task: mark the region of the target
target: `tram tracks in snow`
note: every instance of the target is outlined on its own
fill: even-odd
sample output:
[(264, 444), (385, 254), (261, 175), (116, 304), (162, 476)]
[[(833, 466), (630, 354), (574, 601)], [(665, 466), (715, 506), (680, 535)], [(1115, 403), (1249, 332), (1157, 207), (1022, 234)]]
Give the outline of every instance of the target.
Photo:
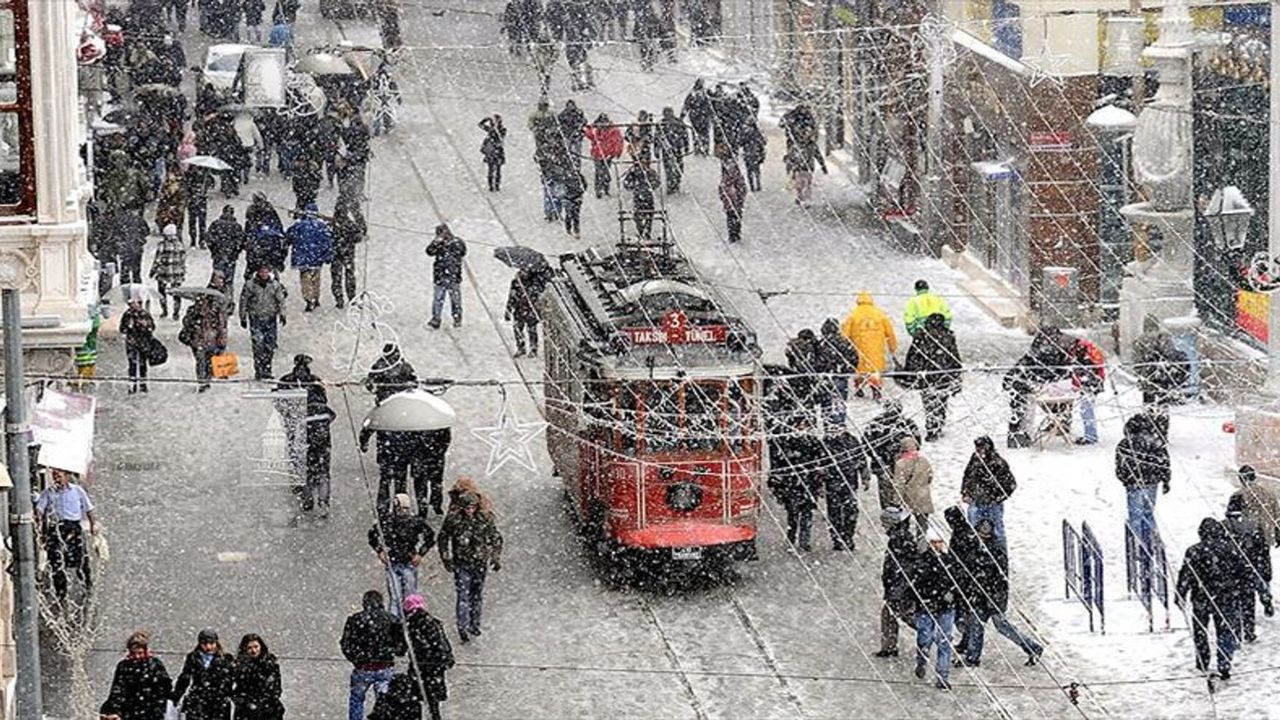
[[(777, 684), (786, 703), (794, 707), (799, 718), (806, 718), (805, 712), (799, 698), (780, 669), (761, 632), (731, 587), (725, 586), (718, 591), (736, 621), (755, 649), (760, 661)], [(636, 595), (639, 611), (653, 627), (662, 644), (665, 655), (697, 720), (711, 720), (707, 709), (695, 690), (693, 677), (682, 660), (668, 627), (659, 617), (657, 611), (642, 592)], [(393, 133), (387, 138), (408, 162), (430, 208), (441, 222), (445, 221), (446, 215), (427, 182), (427, 176), (407, 146)], [(440, 135), (458, 161), (472, 186), (480, 188), (479, 178), (451, 132), (443, 131)], [(513, 246), (522, 244), (499, 212), (488, 193), (481, 194), (490, 215)], [(428, 89), (422, 103), (436, 128), (447, 128), (431, 100), (431, 93)], [(524, 377), (522, 369), (517, 364), (516, 368), (537, 406), (537, 395)], [(475, 285), (475, 279), (468, 267), (468, 274)], [(616, 104), (617, 100), (604, 96)]]

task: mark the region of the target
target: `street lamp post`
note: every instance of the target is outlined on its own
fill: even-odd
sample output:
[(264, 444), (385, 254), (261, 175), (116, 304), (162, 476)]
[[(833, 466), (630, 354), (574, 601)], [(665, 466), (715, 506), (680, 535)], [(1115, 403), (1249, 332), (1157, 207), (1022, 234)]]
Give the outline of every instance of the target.
[(17, 720), (40, 720), (43, 716), (35, 562), (34, 509), (29, 468), (29, 448), (31, 433), (26, 416), (21, 327), (21, 295), (10, 280), (18, 279), (6, 268), (0, 267), (0, 307), (2, 311), (6, 405), (4, 410), (6, 459), (12, 483), (9, 523), (15, 557), (15, 599), (14, 634), (17, 663), (16, 684)]

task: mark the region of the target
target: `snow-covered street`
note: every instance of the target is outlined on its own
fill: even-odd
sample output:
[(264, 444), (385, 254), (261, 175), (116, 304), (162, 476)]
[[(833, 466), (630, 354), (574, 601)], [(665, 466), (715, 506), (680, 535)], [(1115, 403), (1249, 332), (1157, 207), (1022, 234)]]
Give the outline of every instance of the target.
[[(374, 140), (365, 211), (370, 239), (357, 250), (357, 287), (384, 299), (382, 320), (420, 376), (454, 379), (444, 398), (459, 412), (445, 482), (470, 474), (493, 498), (506, 546), (502, 570), (488, 576), (485, 635), (454, 649), (458, 664), (449, 674), (448, 718), (706, 718), (1270, 717), (1269, 691), (1280, 652), (1274, 619), (1259, 617), (1259, 641), (1238, 652), (1234, 679), (1211, 697), (1194, 663), (1187, 622), (1175, 607), (1171, 631), (1148, 634), (1139, 604), (1124, 594), (1125, 494), (1112, 469), (1122, 423), (1142, 406), (1137, 389), (1118, 375), (1098, 401), (1099, 444), (1004, 450), (1009, 408), (1000, 377), (1028, 348), (1030, 336), (999, 324), (959, 287), (962, 275), (935, 259), (896, 247), (841, 168), (816, 177), (813, 201), (799, 206), (788, 190), (778, 118), (788, 107), (757, 83), (768, 150), (762, 189), (747, 199), (742, 242), (729, 246), (718, 192), (719, 164), (709, 157), (689, 156), (682, 191), (666, 198), (676, 242), (758, 333), (764, 362), (782, 364), (787, 339), (850, 312), (858, 292), (869, 292), (894, 321), (904, 356), (903, 308), (921, 277), (950, 302), (965, 376), (942, 438), (923, 447), (934, 468), (933, 499), (939, 510), (960, 501), (960, 480), (976, 436), (991, 435), (1013, 469), (1019, 488), (1005, 506), (1011, 576), (1010, 618), (1045, 641), (1042, 663), (1025, 667), (1023, 652), (989, 629), (982, 667), (954, 669), (949, 693), (912, 676), (914, 637), (904, 629), (898, 658), (877, 659), (884, 540), (875, 489), (862, 491), (856, 550), (835, 554), (819, 510), (812, 553), (795, 553), (786, 545), (784, 511), (769, 497), (760, 516), (759, 560), (742, 563), (735, 582), (663, 593), (603, 583), (575, 530), (544, 443), (534, 442), (535, 473), (511, 464), (485, 478), (489, 449), (470, 430), (495, 423), (504, 386), (517, 417), (531, 421), (542, 413), (542, 358), (512, 358), (511, 325), (502, 318), (512, 270), (492, 256), (494, 247), (522, 244), (550, 257), (617, 240), (617, 198), (585, 197), (580, 239), (543, 220), (539, 173), (525, 119), (539, 98), (538, 76), (527, 60), (510, 54), (499, 36), (500, 0), (477, 0), (444, 8), (405, 2), (405, 43), (395, 72), (404, 98), (396, 130)], [(222, 382), (200, 395), (190, 383), (195, 364), (176, 340), (179, 322), (156, 321), (172, 356), (145, 395), (127, 395), (124, 382), (98, 384), (97, 471), (89, 486), (113, 549), (100, 585), (106, 616), (88, 667), (97, 698), (104, 698), (126, 635), (143, 626), (172, 673), (202, 627), (215, 626), (228, 646), (250, 631), (263, 635), (281, 662), (287, 718), (346, 718), (349, 666), (337, 648), (344, 621), (367, 589), (385, 589), (384, 571), (367, 543), (378, 474), (372, 451), (361, 455), (356, 435), (374, 398), (358, 385), (376, 352), (354, 344), (345, 312), (334, 308), (325, 271), (320, 310), (303, 314), (296, 272), (285, 272), (289, 314), (275, 359), (276, 376), (288, 370), (294, 353), (309, 353), (324, 380), (350, 383), (331, 390), (333, 510), (328, 520), (300, 516), (290, 491), (254, 469), (268, 432), (269, 402), (244, 396), (262, 383)], [(1222, 430), (1233, 409), (1195, 402), (1171, 409), (1172, 490), (1158, 500), (1156, 515), (1174, 572), (1202, 517), (1220, 517), (1234, 484), (1233, 437)], [(676, 62), (643, 71), (633, 48), (623, 42), (592, 49), (596, 89), (572, 94), (562, 57), (549, 90), (554, 110), (572, 97), (589, 119), (604, 111), (618, 120), (679, 105), (695, 78), (761, 81), (714, 49), (681, 49)], [(1080, 602), (1062, 599), (1062, 520), (1090, 523), (1106, 553), (1107, 632), (1090, 635)], [(424, 248), (441, 221), (467, 242), (461, 328), (430, 329), (431, 265)], [(378, 29), (368, 21), (325, 22), (307, 2), (295, 30), (300, 49), (329, 38), (376, 44)], [(503, 189), (486, 192), (478, 121), (497, 112), (508, 126)], [(433, 552), (422, 570), (422, 595), (453, 638), (454, 584)], [(263, 190), (282, 213), (294, 203), (286, 180), (256, 176), (234, 205), (241, 219), (250, 192)], [(58, 661), (46, 650), (45, 696), (50, 717), (67, 716)], [(125, 376), (124, 345), (110, 320), (98, 375)], [(249, 333), (232, 324), (231, 346), (248, 378)], [(870, 398), (849, 403), (855, 432), (881, 409)], [(187, 258), (189, 282), (205, 282), (208, 252), (191, 249)], [(911, 417), (924, 424), (919, 394), (890, 386)], [(336, 191), (322, 187), (320, 209), (332, 209)], [(1063, 689), (1079, 683), (1078, 707)], [(214, 193), (209, 215), (224, 202)]]

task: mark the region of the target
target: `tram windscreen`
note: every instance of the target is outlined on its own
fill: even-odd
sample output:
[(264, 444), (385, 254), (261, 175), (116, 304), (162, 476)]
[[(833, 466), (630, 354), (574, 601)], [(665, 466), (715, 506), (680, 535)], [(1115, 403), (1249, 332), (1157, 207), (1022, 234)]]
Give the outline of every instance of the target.
[[(632, 422), (639, 420), (645, 451), (651, 453), (668, 453), (682, 451), (716, 451), (727, 446), (734, 451), (741, 450), (752, 431), (750, 381), (707, 380), (703, 381), (664, 381), (636, 383), (619, 392), (619, 424), (624, 428), (636, 427)], [(629, 429), (622, 429), (620, 440), (622, 451), (635, 448), (635, 437)], [(642, 401), (643, 410), (637, 418), (636, 401)]]

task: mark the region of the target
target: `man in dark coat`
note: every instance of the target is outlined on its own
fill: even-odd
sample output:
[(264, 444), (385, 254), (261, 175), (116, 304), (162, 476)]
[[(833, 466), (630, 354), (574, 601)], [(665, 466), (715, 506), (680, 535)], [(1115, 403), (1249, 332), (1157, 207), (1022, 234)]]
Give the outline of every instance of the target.
[(847, 416), (847, 404), (850, 379), (856, 371), (859, 361), (858, 352), (851, 342), (841, 333), (840, 323), (834, 318), (827, 318), (821, 327), (818, 345), (818, 371), (827, 375), (825, 386), (827, 395), (826, 403), (830, 421), (838, 425), (843, 425)]
[(306, 483), (303, 488), (302, 509), (308, 511), (317, 506), (321, 519), (328, 518), (331, 498), (330, 475), (332, 442), (331, 437), (331, 426), (337, 414), (323, 401), (307, 403), (305, 423), (307, 444), (306, 457)]
[(958, 569), (942, 535), (934, 527), (928, 531), (929, 549), (923, 552), (913, 568), (911, 583), (920, 603), (915, 620), (917, 633), (915, 675), (922, 680), (925, 676), (930, 646), (936, 645), (936, 687), (944, 690), (951, 689), (948, 680), (951, 664), (952, 646), (950, 637), (954, 626), (957, 590), (954, 581)]
[(566, 101), (565, 106), (557, 116), (558, 125), (561, 136), (560, 140), (566, 151), (571, 169), (577, 170), (580, 166), (584, 136), (583, 131), (587, 124), (585, 115), (576, 105), (572, 99)]
[(229, 720), (231, 711), (231, 696), (233, 688), (233, 658), (223, 651), (216, 632), (209, 627), (199, 632), (197, 646), (187, 654), (182, 670), (175, 684), (171, 699), (175, 705), (180, 705), (187, 720)]
[(1156, 532), (1154, 513), (1158, 487), (1166, 494), (1170, 491), (1171, 466), (1166, 439), (1158, 422), (1149, 413), (1141, 413), (1125, 423), (1124, 433), (1115, 450), (1115, 474), (1125, 489), (1127, 502), (1127, 526), (1137, 539), (1140, 577), (1144, 594), (1151, 581), (1153, 539)]
[(407, 646), (400, 621), (384, 609), (382, 595), (375, 590), (365, 591), (362, 601), (363, 609), (347, 618), (340, 643), (343, 655), (352, 665), (348, 710), (348, 720), (364, 720), (364, 706), (368, 690), (372, 687), (380, 695), (386, 692), (393, 676), (396, 657), (406, 655)]
[(840, 424), (837, 432), (829, 433), (823, 441), (822, 461), (828, 523), (834, 551), (853, 551), (859, 513), (858, 490), (869, 486), (869, 468), (863, 443)]
[(378, 522), (368, 531), (368, 543), (378, 556), (380, 562), (387, 568), (389, 596), (391, 612), (403, 619), (402, 601), (407, 597), (417, 593), (418, 585), (417, 570), (426, 554), (435, 544), (435, 534), (424, 518), (426, 508), (420, 508), (420, 514), (414, 514), (410, 506), (410, 497), (405, 494), (396, 494), (391, 513), (379, 513)]
[(413, 365), (403, 356), (399, 347), (394, 343), (385, 343), (381, 355), (372, 365), (366, 378), (365, 388), (375, 394), (375, 402), (380, 403), (394, 394), (415, 388), (418, 383)]
[(709, 143), (712, 120), (712, 110), (710, 100), (705, 89), (705, 84), (703, 78), (698, 78), (684, 100), (680, 119), (688, 118), (692, 131), (694, 152), (700, 155), (706, 155), (710, 147)]
[[(512, 322), (517, 350), (514, 357), (520, 357), (525, 355), (536, 356), (538, 352), (538, 325), (540, 320), (536, 304), (539, 297), (545, 289), (545, 285), (536, 273), (526, 270), (520, 270), (512, 281), (510, 286), (504, 315), (504, 319)], [(526, 334), (529, 340), (526, 347)]]
[(919, 540), (914, 522), (910, 522), (910, 515), (904, 510), (899, 510), (892, 519), (885, 522), (889, 525), (881, 576), (883, 593), (883, 602), (880, 615), (881, 646), (874, 656), (884, 658), (898, 656), (898, 626), (901, 622), (914, 630), (918, 608), (918, 597), (911, 586), (915, 565), (920, 560)]
[(425, 516), (429, 506), (437, 515), (443, 515), (443, 478), (448, 450), (451, 444), (451, 430), (447, 428), (409, 433), (408, 442), (412, 444), (410, 468), (418, 510), (421, 515)]
[(749, 189), (753, 192), (761, 191), (761, 168), (766, 156), (766, 149), (767, 141), (757, 124), (752, 123), (743, 131), (742, 146), (742, 153)]
[(150, 228), (140, 212), (126, 211), (113, 213), (110, 217), (110, 229), (113, 235), (114, 246), (119, 258), (121, 284), (142, 282), (141, 268), (143, 255)]
[(441, 325), (441, 315), (447, 294), (451, 305), (454, 327), (460, 327), (462, 322), (461, 284), (463, 264), (467, 250), (465, 242), (453, 234), (448, 226), (442, 223), (435, 228), (435, 237), (426, 249), (426, 253), (435, 258), (433, 265), (433, 286), (432, 315), (429, 326), (433, 329), (438, 329)]
[(863, 435), (863, 440), (871, 467), (880, 487), (881, 509), (886, 507), (883, 501), (886, 496), (885, 491), (892, 483), (895, 464), (899, 454), (901, 440), (907, 437), (913, 437), (919, 443), (921, 435), (917, 424), (904, 415), (900, 400), (887, 398), (882, 401), (883, 412), (871, 420)]
[(964, 471), (961, 488), (961, 499), (968, 504), (968, 522), (975, 527), (981, 519), (988, 519), (992, 522), (997, 542), (1005, 546), (1006, 540), (1003, 519), (1003, 504), (1016, 488), (1016, 481), (1006, 460), (998, 454), (990, 437), (981, 436), (974, 440), (974, 451)]
[(1248, 644), (1256, 641), (1256, 624), (1255, 620), (1257, 599), (1261, 597), (1265, 614), (1269, 617), (1275, 614), (1268, 589), (1272, 574), (1270, 552), (1258, 523), (1245, 515), (1244, 496), (1237, 491), (1229, 499), (1223, 524), (1228, 536), (1228, 547), (1238, 564), (1248, 569), (1244, 575), (1234, 578), (1236, 586), (1236, 609), (1239, 620), (1238, 637)]
[(1210, 649), (1208, 641), (1208, 624), (1213, 623), (1217, 653), (1218, 676), (1224, 680), (1229, 679), (1234, 651), (1238, 644), (1237, 632), (1238, 628), (1234, 610), (1235, 578), (1247, 574), (1248, 569), (1227, 550), (1228, 539), (1226, 531), (1219, 520), (1206, 517), (1199, 526), (1200, 541), (1187, 549), (1176, 581), (1176, 597), (1181, 606), (1189, 597), (1192, 607), (1191, 615), (1197, 670), (1208, 672), (1210, 665)]
[(717, 144), (716, 155), (720, 158), (721, 172), (718, 192), (726, 218), (727, 242), (734, 243), (741, 241), (742, 225), (746, 199), (748, 194), (746, 182), (735, 158), (725, 145)]
[(1144, 320), (1142, 333), (1133, 343), (1134, 370), (1138, 377), (1144, 404), (1168, 404), (1179, 399), (1190, 374), (1187, 355), (1177, 348), (1171, 336), (1154, 316), (1147, 316)]
[(1028, 447), (1033, 440), (1031, 429), (1032, 419), (1031, 399), (1044, 385), (1072, 377), (1073, 360), (1068, 350), (1071, 340), (1063, 335), (1059, 327), (1047, 326), (1041, 329), (1033, 339), (1029, 350), (1005, 375), (1002, 381), (1002, 388), (1010, 397), (1011, 413), (1008, 428), (1007, 447), (1013, 448)]
[(236, 220), (234, 206), (225, 205), (218, 219), (211, 223), (207, 232), (207, 240), (214, 270), (222, 274), (227, 284), (226, 291), (229, 297), (234, 297), (234, 278), (238, 259), (245, 247), (245, 235), (242, 225)]
[(341, 203), (335, 208), (333, 225), (334, 255), (331, 265), (331, 287), (337, 308), (343, 308), (347, 301), (354, 300), (357, 294), (356, 286), (355, 255), (357, 246), (365, 240), (368, 229), (358, 203)]
[(684, 155), (688, 152), (689, 144), (688, 130), (671, 107), (665, 107), (658, 127), (658, 150), (666, 180), (666, 190), (668, 194), (678, 192), (684, 171)]
[(787, 541), (793, 548), (806, 552), (812, 550), (811, 537), (813, 513), (823, 489), (824, 475), (820, 470), (822, 454), (822, 443), (810, 434), (806, 415), (799, 415), (788, 435), (769, 439), (771, 466), (767, 484), (777, 500), (784, 507), (787, 518)]
[(957, 563), (957, 580), (963, 599), (958, 608), (964, 618), (962, 638), (956, 648), (964, 653), (963, 664), (972, 667), (979, 666), (984, 645), (985, 623), (989, 620), (999, 633), (1019, 647), (1027, 656), (1027, 665), (1036, 665), (1044, 648), (1030, 636), (1018, 630), (1006, 617), (1009, 587), (1007, 551), (994, 535), (994, 525), (988, 518), (981, 519), (975, 528), (971, 528), (958, 507), (947, 508), (944, 514), (952, 530), (952, 551)]
[(926, 318), (922, 329), (914, 335), (905, 360), (905, 371), (913, 376), (914, 386), (920, 390), (926, 417), (926, 441), (934, 441), (940, 437), (945, 426), (949, 399), (960, 391), (962, 365), (954, 334), (947, 326), (946, 318), (941, 314), (936, 313)]

